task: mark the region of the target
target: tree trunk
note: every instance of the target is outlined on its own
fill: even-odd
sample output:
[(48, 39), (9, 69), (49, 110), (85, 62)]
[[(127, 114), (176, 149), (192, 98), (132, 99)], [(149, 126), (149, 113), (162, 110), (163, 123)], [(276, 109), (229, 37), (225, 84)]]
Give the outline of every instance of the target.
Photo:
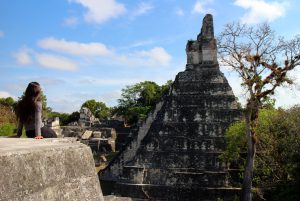
[(254, 135), (252, 126), (253, 120), (251, 117), (252, 117), (252, 112), (254, 112), (250, 109), (249, 111), (248, 108), (245, 115), (246, 117), (246, 126), (247, 146), (247, 154), (246, 165), (244, 174), (244, 178), (242, 186), (242, 201), (251, 201), (252, 199), (252, 195), (251, 191), (252, 187), (252, 179), (254, 163), (254, 159), (256, 150), (256, 143), (253, 139), (253, 135)]

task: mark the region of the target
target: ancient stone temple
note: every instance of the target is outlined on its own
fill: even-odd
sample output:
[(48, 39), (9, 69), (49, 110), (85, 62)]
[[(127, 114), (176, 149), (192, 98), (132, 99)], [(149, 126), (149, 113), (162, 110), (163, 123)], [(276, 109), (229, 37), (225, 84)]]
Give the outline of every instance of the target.
[(94, 124), (95, 118), (91, 111), (90, 112), (89, 108), (85, 107), (81, 107), (80, 112), (80, 117), (78, 121), (79, 125), (83, 127), (88, 126), (92, 126)]
[(217, 58), (217, 48), (214, 36), (212, 15), (207, 14), (203, 20), (203, 25), (196, 41), (188, 41), (186, 47), (187, 59), (186, 70), (178, 73), (168, 95), (154, 108), (137, 134), (122, 153), (100, 175), (100, 180), (115, 180), (114, 193), (119, 195), (154, 200), (216, 200), (220, 198), (224, 200), (231, 200), (236, 189), (231, 188), (227, 170), (224, 164), (220, 161), (219, 156), (225, 148), (224, 134), (226, 129), (233, 122), (239, 119), (241, 114), (237, 107), (236, 99), (226, 79), (219, 69)]

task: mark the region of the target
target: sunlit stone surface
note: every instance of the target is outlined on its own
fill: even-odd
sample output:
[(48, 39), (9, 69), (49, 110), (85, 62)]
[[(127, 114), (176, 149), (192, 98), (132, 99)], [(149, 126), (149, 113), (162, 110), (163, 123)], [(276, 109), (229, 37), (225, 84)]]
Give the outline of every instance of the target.
[(82, 201), (86, 200), (93, 201), (104, 201), (98, 178), (96, 174), (95, 166), (92, 154), (90, 148), (85, 145), (75, 141), (75, 139), (48, 139), (38, 140), (32, 139), (0, 138), (0, 201)]

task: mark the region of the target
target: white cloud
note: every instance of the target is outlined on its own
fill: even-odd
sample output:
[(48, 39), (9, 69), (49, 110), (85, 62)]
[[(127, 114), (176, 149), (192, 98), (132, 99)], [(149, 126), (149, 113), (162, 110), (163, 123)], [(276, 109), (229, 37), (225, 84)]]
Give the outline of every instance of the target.
[(251, 24), (255, 24), (260, 23), (266, 21), (270, 22), (276, 20), (276, 19), (284, 16), (289, 5), (290, 4), (286, 1), (278, 2), (277, 1), (267, 2), (264, 0), (235, 0), (234, 4), (243, 8), (247, 11), (241, 19), (242, 23)]
[(206, 7), (214, 2), (212, 1), (214, 0), (198, 0), (194, 5), (192, 12), (193, 13), (202, 13), (200, 14), (214, 13), (214, 10), (210, 8)]
[(181, 8), (177, 8), (175, 12), (176, 14), (176, 15), (180, 16), (184, 16), (186, 14), (184, 12)]
[(143, 2), (139, 4), (136, 10), (134, 10), (131, 16), (133, 18), (137, 17), (138, 16), (146, 14), (148, 12), (154, 8), (151, 4)]
[(0, 98), (4, 98), (11, 97), (13, 96), (8, 92), (4, 91), (0, 91)]
[(300, 104), (299, 99), (300, 101), (300, 93), (299, 95), (300, 87), (300, 70), (298, 69), (296, 69), (288, 73), (288, 77), (294, 82), (292, 85), (288, 85), (286, 84), (276, 89), (275, 92), (274, 98), (276, 99), (275, 105), (278, 107), (289, 108), (297, 104), (299, 105)]
[(197, 1), (194, 6), (193, 11), (195, 13), (205, 13), (205, 10), (203, 4), (199, 1)]
[[(24, 83), (19, 83), (18, 81), (18, 84), (15, 80), (15, 82), (11, 83), (7, 86), (7, 90), (18, 94), (22, 93), (25, 89), (26, 86), (25, 87)], [(17, 80), (22, 79), (23, 75), (20, 79), (20, 77), (16, 78)], [(28, 79), (26, 79), (26, 85), (27, 83)]]
[(126, 12), (126, 9), (124, 5), (119, 3), (114, 0), (69, 0), (69, 2), (77, 3), (82, 5), (83, 6), (87, 9), (87, 11), (84, 15), (85, 20), (90, 23), (97, 23), (99, 24), (104, 22), (112, 18), (115, 18), (121, 15)]
[(22, 48), (17, 52), (12, 55), (15, 57), (15, 58), (17, 62), (18, 63), (22, 65), (28, 65), (32, 63), (32, 61), (31, 57), (29, 53), (31, 52), (31, 50), (27, 48)]
[[(90, 63), (87, 65), (96, 65), (100, 63), (109, 63), (115, 66), (134, 67), (149, 67), (168, 66), (172, 58), (170, 54), (162, 47), (153, 47), (152, 49), (135, 51), (136, 52), (129, 51), (123, 52), (114, 50), (109, 48), (104, 44), (95, 42), (87, 43), (82, 43), (74, 41), (68, 41), (64, 39), (58, 39), (51, 37), (40, 39), (37, 43), (39, 47), (43, 49), (38, 52), (30, 49), (23, 48), (14, 54), (14, 56), (19, 64), (26, 65), (35, 63), (43, 67), (61, 70), (76, 70), (80, 64), (85, 64)], [(143, 41), (139, 41), (134, 43), (128, 47), (119, 48), (119, 50), (124, 49), (137, 48), (142, 46), (149, 45), (154, 42), (150, 40)], [(53, 51), (49, 54), (44, 50), (50, 50)], [(73, 61), (75, 57), (76, 61)]]
[(0, 31), (0, 38), (3, 38), (5, 34), (3, 31)]
[(155, 42), (152, 40), (145, 40), (141, 41), (137, 41), (127, 46), (119, 48), (120, 49), (126, 49), (135, 48), (139, 47), (146, 46), (153, 44)]
[(149, 62), (153, 62), (162, 65), (168, 65), (171, 59), (171, 55), (168, 54), (164, 48), (160, 47), (155, 47), (148, 51), (141, 51), (136, 54), (142, 58), (145, 58), (149, 60)]
[(53, 85), (51, 86), (56, 85), (60, 85), (65, 84), (65, 81), (62, 79), (60, 79), (52, 77), (40, 76), (42, 77), (34, 77), (26, 80), (36, 80), (40, 83), (41, 83), (42, 86)]
[(113, 106), (117, 104), (117, 100), (121, 98), (121, 91), (111, 91), (113, 92), (104, 93), (100, 95), (99, 100), (109, 105), (109, 106)]
[(74, 99), (74, 97), (70, 98), (66, 98), (66, 96), (60, 95), (62, 96), (56, 95), (52, 98), (50, 97), (52, 96), (47, 96), (47, 105), (51, 107), (54, 111), (66, 113), (71, 113), (77, 111), (79, 111), (81, 106), (83, 102), (87, 100), (83, 98), (79, 100), (78, 99)]
[(47, 68), (60, 70), (73, 71), (77, 69), (78, 68), (77, 64), (70, 60), (64, 57), (47, 54), (37, 54), (36, 57), (38, 64), (40, 64), (42, 66)]
[[(104, 92), (99, 94), (91, 92), (76, 91), (76, 93), (70, 93), (66, 96), (65, 97), (65, 92), (58, 94), (57, 93), (52, 97), (50, 94), (46, 96), (48, 99), (47, 104), (56, 111), (61, 112), (71, 113), (75, 111), (79, 111), (81, 106), (86, 100), (93, 99), (104, 102), (107, 106), (113, 106), (117, 105), (117, 101), (121, 96), (121, 90), (116, 91), (115, 89), (114, 91), (108, 92)], [(68, 98), (71, 97), (73, 98)]]
[[(161, 65), (165, 66), (169, 64), (171, 57), (164, 48), (160, 47), (155, 47), (149, 50), (142, 50), (137, 52), (121, 54), (107, 48), (105, 44), (99, 43), (81, 43), (73, 41), (67, 41), (63, 39), (57, 39), (51, 37), (40, 40), (38, 43), (39, 47), (61, 53), (64, 53), (77, 56), (88, 56), (98, 58), (96, 57), (109, 58), (111, 62), (115, 62), (122, 65), (139, 66)], [(137, 47), (152, 43), (152, 41), (141, 41), (134, 44), (130, 47)]]
[(122, 86), (129, 85), (135, 83), (140, 82), (143, 80), (141, 79), (137, 79), (133, 78), (129, 79), (110, 79), (102, 78), (88, 77), (84, 77), (77, 81), (81, 84), (80, 85), (86, 84), (89, 85), (93, 84), (94, 85), (104, 86), (102, 85), (109, 86)]
[(72, 27), (76, 27), (74, 26), (78, 25), (79, 21), (78, 23), (78, 18), (76, 17), (67, 17), (69, 18), (65, 18), (64, 21), (64, 25)]
[[(299, 94), (299, 90), (297, 90), (295, 86), (290, 86), (288, 87), (279, 87), (279, 88), (275, 90), (275, 94), (274, 97), (276, 100), (275, 105), (278, 107), (289, 108), (293, 106), (294, 105), (299, 104), (299, 100), (300, 98)], [(281, 98), (284, 97), (286, 98)]]
[(172, 58), (171, 56), (164, 48), (160, 47), (155, 47), (149, 50), (145, 50), (137, 51), (133, 53), (130, 53), (122, 55), (117, 55), (113, 58), (115, 61), (124, 65), (124, 64), (130, 67), (136, 67), (134, 66), (142, 67), (140, 66), (150, 67), (165, 66), (169, 65)]
[(38, 43), (39, 46), (45, 49), (47, 49), (63, 53), (65, 53), (78, 56), (110, 56), (114, 53), (103, 44), (101, 43), (81, 43), (73, 41), (67, 41), (63, 39), (56, 39), (51, 37), (40, 40)]

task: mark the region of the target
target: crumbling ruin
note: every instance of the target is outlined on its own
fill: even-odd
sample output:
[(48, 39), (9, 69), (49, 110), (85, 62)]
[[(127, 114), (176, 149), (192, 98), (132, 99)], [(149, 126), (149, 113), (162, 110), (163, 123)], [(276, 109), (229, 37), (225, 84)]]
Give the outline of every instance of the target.
[(55, 117), (53, 118), (49, 118), (45, 120), (44, 121), (44, 125), (45, 125), (53, 130), (59, 138), (62, 137), (62, 133), (63, 129), (61, 129), (60, 124), (59, 117)]
[(78, 124), (81, 126), (92, 126), (94, 123), (99, 121), (99, 120), (95, 118), (91, 111), (86, 107), (81, 107), (80, 112), (80, 117), (78, 121)]
[(0, 138), (0, 167), (1, 171), (0, 178), (0, 201), (64, 201), (81, 201), (85, 200), (94, 201), (104, 201), (98, 178), (95, 171), (94, 163), (91, 151), (86, 145), (79, 143), (74, 139), (46, 139), (40, 140), (21, 138)]
[(80, 117), (78, 122), (73, 122), (67, 126), (64, 125), (62, 135), (65, 137), (75, 137), (81, 142), (87, 145), (91, 148), (97, 169), (97, 170), (101, 169), (105, 167), (109, 161), (106, 157), (112, 157), (109, 155), (114, 155), (114, 152), (116, 152), (117, 140), (116, 142), (117, 136), (116, 129), (108, 127), (106, 128), (107, 122), (104, 124), (96, 119), (88, 108), (82, 107), (80, 110)]
[(160, 102), (156, 106), (141, 127), (138, 133), (119, 156), (100, 174), (100, 179), (104, 181), (112, 181), (116, 182), (113, 194), (138, 198), (156, 200), (216, 200), (220, 197), (224, 200), (231, 200), (237, 189), (231, 187), (225, 164), (220, 161), (219, 156), (223, 151), (225, 147), (224, 135), (225, 131), (231, 123), (239, 119), (241, 114), (237, 106), (236, 99), (226, 79), (220, 70), (217, 58), (217, 47), (214, 35), (212, 15), (207, 14), (203, 20), (203, 25), (197, 39), (188, 41), (186, 47), (187, 59), (186, 70), (178, 73), (168, 95)]

